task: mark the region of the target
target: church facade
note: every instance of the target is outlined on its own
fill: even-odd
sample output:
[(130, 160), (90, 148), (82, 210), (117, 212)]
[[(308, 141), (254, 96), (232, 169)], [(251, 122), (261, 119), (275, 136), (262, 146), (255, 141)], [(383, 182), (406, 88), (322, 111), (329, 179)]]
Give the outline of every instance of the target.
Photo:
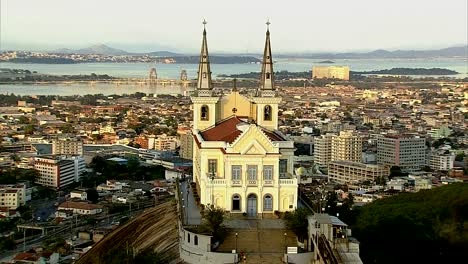
[(215, 205), (233, 213), (246, 213), (251, 217), (257, 217), (277, 211), (288, 211), (293, 210), (297, 207), (298, 181), (293, 172), (293, 166), (294, 146), (292, 141), (288, 141), (278, 130), (278, 106), (281, 101), (277, 94), (274, 84), (273, 61), (271, 56), (270, 33), (267, 28), (261, 76), (261, 84), (252, 95), (239, 94), (235, 86), (229, 94), (221, 96), (215, 95), (212, 83), (206, 33), (204, 28), (196, 91), (191, 98), (193, 105), (193, 173), (200, 197), (200, 202), (205, 205)]

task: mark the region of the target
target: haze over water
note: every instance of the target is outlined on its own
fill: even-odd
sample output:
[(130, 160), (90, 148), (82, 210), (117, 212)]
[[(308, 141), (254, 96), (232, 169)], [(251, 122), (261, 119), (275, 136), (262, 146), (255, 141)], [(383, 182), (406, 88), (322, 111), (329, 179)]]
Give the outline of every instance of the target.
[[(186, 69), (189, 79), (196, 79), (198, 64), (165, 64), (143, 63), (94, 63), (72, 64), (32, 64), (0, 63), (0, 68), (25, 69), (43, 74), (66, 75), (91, 74), (107, 74), (114, 77), (129, 78), (148, 78), (149, 70), (153, 67), (157, 68), (158, 79), (179, 79), (181, 70)], [(286, 70), (292, 72), (310, 71), (313, 65), (349, 65), (352, 71), (363, 71), (387, 69), (402, 67), (409, 68), (444, 68), (456, 71), (461, 74), (450, 76), (461, 78), (468, 77), (468, 64), (465, 59), (443, 58), (436, 58), (432, 59), (365, 59), (333, 60), (335, 64), (320, 64), (318, 59), (277, 59), (273, 70), (278, 71)], [(171, 87), (155, 89), (144, 85), (130, 85), (100, 84), (96, 85), (82, 84), (74, 84), (68, 85), (58, 84), (36, 85), (12, 84), (0, 84), (0, 93), (12, 93), (26, 95), (55, 95), (94, 94), (101, 93), (105, 95), (141, 92), (150, 93), (167, 93), (178, 94), (183, 92), (180, 88)], [(221, 74), (234, 74), (254, 72), (260, 72), (260, 64), (212, 64), (211, 68), (215, 78)]]

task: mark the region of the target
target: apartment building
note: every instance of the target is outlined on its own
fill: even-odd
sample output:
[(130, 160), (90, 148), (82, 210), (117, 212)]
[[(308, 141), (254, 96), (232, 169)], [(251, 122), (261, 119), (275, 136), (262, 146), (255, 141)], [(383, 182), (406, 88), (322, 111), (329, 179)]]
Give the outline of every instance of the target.
[(77, 155), (82, 156), (83, 154), (83, 143), (81, 139), (74, 137), (67, 137), (63, 138), (58, 138), (52, 141), (52, 154), (55, 155)]
[(378, 177), (384, 177), (389, 175), (389, 168), (381, 165), (365, 164), (358, 162), (338, 160), (330, 162), (328, 166), (328, 173), (329, 181), (337, 182), (342, 184), (346, 183), (366, 181), (374, 181)]
[(172, 151), (176, 149), (178, 145), (178, 142), (176, 137), (172, 136), (168, 136), (164, 134), (162, 134), (155, 139), (154, 144), (154, 148), (155, 150), (164, 151)]
[(412, 171), (417, 170), (426, 165), (426, 142), (425, 138), (421, 138), (418, 136), (399, 134), (391, 134), (389, 135), (383, 135), (378, 137), (377, 144), (377, 163), (381, 165), (390, 166), (399, 166), (404, 171)]
[(79, 156), (51, 156), (35, 157), (34, 168), (38, 170), (40, 175), (36, 181), (36, 183), (45, 186), (59, 189), (71, 184), (79, 181), (80, 175), (85, 168), (85, 163), (83, 158)]
[(193, 160), (193, 138), (192, 133), (190, 129), (180, 129), (176, 132), (179, 134), (180, 138), (180, 147), (179, 156), (182, 158)]
[(313, 66), (312, 71), (312, 78), (317, 79), (325, 78), (334, 79), (349, 80), (349, 76), (350, 68), (347, 66)]
[(341, 131), (339, 135), (332, 138), (331, 151), (331, 161), (342, 160), (360, 162), (362, 161), (362, 145), (363, 147), (362, 137), (353, 131)]
[(314, 139), (314, 162), (318, 164), (322, 167), (326, 167), (331, 161), (340, 160), (345, 160), (358, 162), (362, 161), (362, 137), (353, 131), (341, 131), (339, 135), (331, 134), (323, 135)]
[(331, 159), (331, 150), (332, 138), (336, 135), (332, 134), (325, 134), (315, 138), (314, 141), (314, 162), (322, 167), (327, 166)]
[(430, 156), (429, 163), (430, 168), (433, 170), (438, 170), (447, 171), (453, 169), (454, 165), (455, 158), (455, 154), (447, 151), (433, 151)]

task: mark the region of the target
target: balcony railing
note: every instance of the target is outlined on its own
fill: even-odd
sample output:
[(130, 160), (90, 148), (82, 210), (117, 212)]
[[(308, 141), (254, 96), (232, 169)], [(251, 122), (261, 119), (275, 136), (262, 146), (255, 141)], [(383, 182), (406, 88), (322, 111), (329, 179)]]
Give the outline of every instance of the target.
[(251, 186), (257, 186), (257, 180), (248, 180), (248, 185)]
[(272, 180), (264, 180), (263, 185), (266, 186), (273, 186), (274, 185), (274, 181)]
[(280, 185), (297, 185), (297, 179), (280, 179), (279, 182)]
[(242, 185), (242, 181), (240, 180), (232, 180), (231, 183), (232, 186), (241, 186)]

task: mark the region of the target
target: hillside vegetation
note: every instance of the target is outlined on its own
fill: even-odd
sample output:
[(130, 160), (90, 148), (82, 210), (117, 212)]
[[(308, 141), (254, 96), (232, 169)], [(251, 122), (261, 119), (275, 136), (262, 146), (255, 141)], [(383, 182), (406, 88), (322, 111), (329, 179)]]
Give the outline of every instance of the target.
[(457, 263), (460, 259), (468, 259), (468, 184), (458, 183), (430, 190), (426, 190), (415, 193), (406, 193), (376, 201), (357, 210), (355, 223), (351, 223), (353, 234), (361, 243), (361, 257), (364, 263)]

